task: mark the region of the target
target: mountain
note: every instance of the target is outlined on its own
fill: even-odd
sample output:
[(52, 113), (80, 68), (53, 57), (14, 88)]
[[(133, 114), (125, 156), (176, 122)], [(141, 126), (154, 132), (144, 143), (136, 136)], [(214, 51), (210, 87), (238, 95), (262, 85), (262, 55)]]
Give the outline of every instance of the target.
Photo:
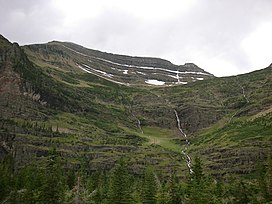
[(90, 173), (100, 169), (107, 170), (111, 169), (119, 158), (126, 156), (129, 161), (130, 170), (139, 175), (147, 165), (155, 166), (165, 176), (175, 169), (179, 177), (184, 177), (191, 169), (191, 160), (198, 155), (203, 159), (206, 171), (213, 175), (235, 174), (248, 175), (254, 172), (258, 160), (265, 161), (271, 152), (272, 142), (272, 93), (272, 67), (242, 75), (218, 78), (191, 63), (179, 66), (165, 60), (156, 58), (134, 57), (112, 54), (89, 49), (72, 43), (54, 41), (45, 44), (21, 46), (15, 43), (11, 43), (0, 35), (0, 136), (1, 141), (0, 152), (1, 159), (9, 154), (14, 157), (16, 169), (35, 161), (43, 161), (48, 156), (50, 148), (55, 147), (60, 156), (65, 159), (67, 168), (77, 168), (83, 163)]
[[(157, 58), (135, 57), (119, 55), (88, 49), (72, 43), (66, 42), (60, 42), (55, 41), (45, 44), (24, 46), (24, 49), (29, 56), (32, 56), (33, 61), (40, 64), (47, 64), (47, 66), (53, 66), (60, 67), (63, 69), (67, 69), (67, 64), (69, 64), (70, 69), (76, 71), (80, 70), (116, 83), (130, 86), (141, 85), (161, 85), (168, 86), (178, 84), (185, 84), (199, 80), (207, 79), (213, 77), (213, 75), (205, 71), (192, 63), (187, 63), (184, 65), (177, 66), (166, 60)], [(61, 61), (58, 60), (54, 61), (55, 56), (59, 59), (60, 55), (62, 57)]]

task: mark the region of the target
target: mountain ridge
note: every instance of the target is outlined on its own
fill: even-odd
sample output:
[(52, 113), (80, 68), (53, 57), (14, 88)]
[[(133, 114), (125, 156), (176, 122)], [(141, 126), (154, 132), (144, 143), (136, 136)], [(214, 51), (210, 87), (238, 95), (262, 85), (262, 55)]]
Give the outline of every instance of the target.
[(68, 58), (70, 57), (75, 63), (70, 65), (74, 67), (74, 69), (79, 68), (85, 72), (89, 72), (98, 76), (103, 77), (109, 80), (126, 85), (166, 85), (164, 86), (179, 84), (185, 84), (199, 80), (214, 77), (214, 76), (193, 64), (191, 62), (184, 65), (175, 65), (168, 61), (160, 58), (140, 57), (134, 57), (103, 52), (86, 48), (82, 46), (71, 43), (54, 41), (46, 44), (23, 46), (24, 50), (29, 53), (39, 51), (43, 56), (47, 53), (46, 49), (51, 49), (56, 51), (54, 52), (63, 52)]

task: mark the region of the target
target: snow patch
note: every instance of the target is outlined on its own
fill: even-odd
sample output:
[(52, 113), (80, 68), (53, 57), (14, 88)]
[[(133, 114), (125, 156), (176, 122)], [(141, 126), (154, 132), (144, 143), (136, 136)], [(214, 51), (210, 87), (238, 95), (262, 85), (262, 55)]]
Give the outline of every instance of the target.
[(102, 58), (95, 57), (96, 59), (107, 62), (108, 63), (109, 63), (120, 66), (127, 67), (142, 69), (153, 70), (159, 70), (168, 72), (178, 74), (193, 74), (202, 75), (206, 75), (210, 76), (211, 75), (203, 72), (192, 72), (184, 71), (172, 70), (159, 67), (154, 67), (138, 66), (134, 65), (122, 64), (110, 61), (111, 60), (106, 60)]
[(164, 85), (165, 83), (166, 82), (152, 79), (150, 80), (151, 79), (147, 80), (146, 79), (145, 83), (153, 85)]
[(146, 75), (148, 74), (138, 71), (135, 72), (142, 75)]
[(78, 65), (79, 68), (88, 73), (93, 74), (97, 76), (112, 82), (118, 84), (129, 86), (131, 85), (128, 83), (124, 83), (117, 81), (114, 80), (106, 77), (104, 76), (102, 76), (98, 74), (93, 72), (88, 69), (85, 68), (80, 65)]
[(124, 70), (123, 73), (124, 74), (128, 74), (128, 70)]
[(204, 80), (204, 78), (195, 78), (198, 80)]
[(102, 75), (106, 76), (111, 78), (115, 75), (107, 73), (103, 71), (95, 69), (85, 64), (82, 65), (87, 68), (88, 68), (88, 69), (96, 72), (99, 73), (104, 74)]
[(179, 81), (180, 82), (175, 82), (175, 84), (187, 84), (189, 82), (185, 82)]

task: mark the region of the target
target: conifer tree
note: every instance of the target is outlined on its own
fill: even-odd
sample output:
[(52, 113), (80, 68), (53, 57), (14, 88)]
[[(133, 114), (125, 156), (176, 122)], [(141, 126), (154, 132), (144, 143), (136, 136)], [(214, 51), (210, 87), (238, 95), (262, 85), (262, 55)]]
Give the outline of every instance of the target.
[(131, 197), (130, 178), (126, 163), (125, 162), (123, 158), (116, 164), (116, 165), (113, 170), (111, 179), (110, 183), (110, 187), (108, 195), (107, 203), (112, 204), (130, 204), (132, 199)]
[(41, 202), (45, 204), (52, 204), (52, 203), (56, 204), (61, 203), (64, 198), (64, 194), (65, 186), (63, 180), (64, 180), (62, 174), (57, 155), (56, 149), (54, 148), (50, 150), (49, 151), (49, 155), (45, 169), (44, 176), (44, 181), (41, 188)]
[(193, 172), (190, 176), (190, 177), (188, 181), (187, 191), (189, 202), (190, 203), (197, 203), (195, 204), (202, 203), (213, 203), (211, 199), (212, 199), (212, 193), (213, 191), (211, 183), (204, 174), (203, 171), (202, 162), (200, 158), (198, 157), (197, 156), (194, 160), (194, 162), (192, 168)]
[(142, 202), (145, 204), (155, 204), (156, 202), (156, 196), (157, 190), (156, 183), (153, 170), (149, 167), (148, 167), (145, 169), (144, 176), (142, 191)]
[(168, 202), (166, 203), (172, 204), (181, 203), (182, 201), (182, 196), (183, 192), (181, 191), (180, 186), (178, 180), (176, 176), (176, 173), (173, 171), (170, 176), (167, 183), (167, 187), (166, 189), (168, 193), (169, 197)]
[(260, 161), (258, 161), (257, 166), (257, 178), (260, 192), (264, 200), (267, 200), (269, 196), (268, 195), (266, 180), (265, 175), (266, 177), (266, 170), (264, 164), (261, 164)]
[(268, 201), (272, 201), (272, 156), (271, 154), (268, 160), (268, 167), (266, 175), (267, 181), (267, 189), (268, 197)]
[(204, 175), (203, 171), (202, 162), (200, 158), (199, 157), (195, 157), (193, 167), (192, 166), (193, 173), (191, 174), (191, 178), (195, 183), (200, 184), (201, 182), (202, 180), (203, 182)]
[(235, 203), (239, 203), (243, 204), (245, 203), (249, 203), (250, 200), (249, 199), (248, 195), (249, 195), (247, 187), (243, 181), (241, 180), (236, 187), (235, 193), (234, 195), (235, 199)]
[(14, 186), (14, 180), (12, 175), (13, 173), (14, 163), (13, 159), (11, 155), (6, 156), (0, 160), (0, 201), (4, 201), (9, 199), (9, 194)]

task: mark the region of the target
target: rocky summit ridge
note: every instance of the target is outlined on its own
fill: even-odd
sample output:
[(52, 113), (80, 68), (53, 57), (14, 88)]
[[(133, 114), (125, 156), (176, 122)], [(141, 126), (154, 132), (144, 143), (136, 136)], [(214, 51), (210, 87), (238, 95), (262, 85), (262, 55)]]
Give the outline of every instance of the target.
[(38, 53), (44, 57), (44, 61), (46, 61), (46, 57), (49, 52), (60, 53), (64, 56), (73, 60), (73, 64), (71, 64), (75, 69), (79, 69), (84, 72), (90, 73), (116, 83), (126, 85), (161, 85), (168, 86), (180, 84), (185, 84), (214, 77), (213, 75), (205, 71), (192, 63), (187, 63), (183, 65), (175, 65), (168, 61), (163, 59), (146, 57), (135, 57), (115, 54), (103, 52), (86, 48), (76, 44), (68, 42), (63, 42), (53, 41), (46, 44), (32, 45), (24, 46), (24, 49), (29, 53), (33, 52)]

